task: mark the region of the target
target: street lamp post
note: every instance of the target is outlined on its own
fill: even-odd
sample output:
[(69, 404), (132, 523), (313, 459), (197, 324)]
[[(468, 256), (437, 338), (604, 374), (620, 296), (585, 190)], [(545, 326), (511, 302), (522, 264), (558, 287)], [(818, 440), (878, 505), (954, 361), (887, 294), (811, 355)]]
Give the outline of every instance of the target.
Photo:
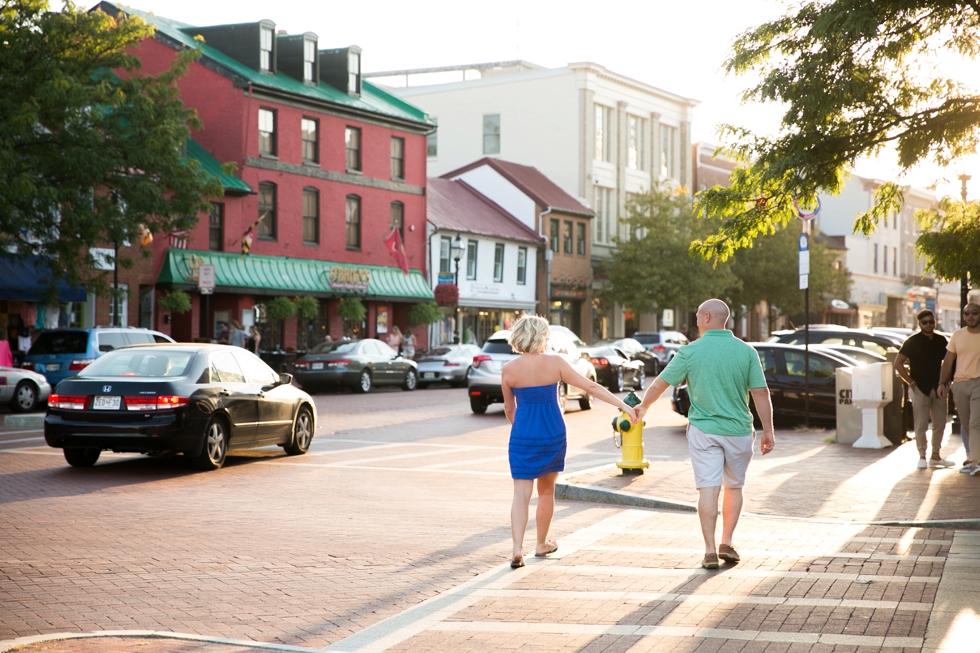
[[(961, 312), (961, 327), (965, 327), (966, 324), (962, 314), (963, 309), (969, 301), (969, 283), (968, 272), (964, 271), (961, 280), (960, 292), (961, 296), (960, 308)], [(965, 206), (967, 202), (967, 182), (971, 179), (970, 175), (964, 173), (957, 177), (961, 182), (961, 196)], [(964, 211), (967, 209), (964, 205)]]
[[(457, 297), (459, 288), (458, 282), (460, 261), (462, 257), (464, 249), (462, 243), (460, 234), (458, 232), (451, 245), (451, 255), (455, 263), (454, 283), (457, 289)], [(458, 307), (458, 298), (457, 300), (456, 316), (457, 326), (457, 332), (455, 339), (458, 344), (462, 339), (462, 326), (461, 313)]]

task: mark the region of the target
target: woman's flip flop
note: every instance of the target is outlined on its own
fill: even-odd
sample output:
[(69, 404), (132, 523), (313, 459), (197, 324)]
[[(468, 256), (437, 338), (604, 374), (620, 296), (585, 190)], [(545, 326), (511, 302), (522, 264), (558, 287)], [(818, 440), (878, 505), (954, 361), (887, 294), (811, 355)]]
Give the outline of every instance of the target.
[(516, 556), (511, 559), (510, 566), (512, 569), (516, 569), (526, 566), (522, 556)]
[(547, 540), (546, 544), (549, 548), (544, 552), (539, 553), (537, 552), (535, 553), (535, 557), (545, 557), (558, 550), (558, 543), (554, 540)]

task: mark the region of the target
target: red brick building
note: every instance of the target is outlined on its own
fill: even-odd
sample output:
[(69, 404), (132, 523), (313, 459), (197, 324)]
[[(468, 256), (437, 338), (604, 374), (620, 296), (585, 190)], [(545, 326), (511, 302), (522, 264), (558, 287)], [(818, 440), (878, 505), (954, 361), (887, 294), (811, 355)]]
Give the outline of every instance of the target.
[[(361, 79), (359, 48), (321, 49), (316, 33), (278, 34), (272, 21), (207, 27), (196, 27), (103, 1), (96, 8), (116, 17), (126, 13), (138, 16), (157, 28), (154, 37), (143, 42), (137, 52), (145, 73), (154, 75), (168, 68), (179, 50), (200, 47), (202, 54), (179, 83), (184, 104), (197, 110), (204, 126), (188, 145), (188, 155), (219, 176), (221, 161), (236, 164), (235, 175), (224, 175), (225, 196), (187, 232), (155, 239), (151, 275), (133, 273), (124, 279), (134, 300), (136, 285), (144, 288), (144, 303), (153, 306), (149, 317), (131, 305), (128, 323), (154, 327), (182, 341), (215, 337), (225, 321), (258, 322), (263, 331), (263, 346), (302, 349), (330, 335), (336, 339), (346, 334), (383, 338), (392, 325), (407, 326), (410, 305), (433, 298), (425, 277), (426, 134), (435, 127), (421, 111)], [(268, 320), (262, 308), (273, 298), (315, 297), (319, 307), (316, 319)], [(192, 296), (192, 312), (170, 316), (156, 304), (161, 294), (179, 288)], [(344, 324), (337, 313), (340, 299), (359, 297), (368, 311), (364, 322)], [(395, 226), (402, 236), (410, 273), (400, 270), (383, 241)], [(216, 288), (210, 297), (199, 293), (197, 272), (202, 264), (215, 265)], [(243, 255), (243, 238), (255, 226), (249, 254)]]

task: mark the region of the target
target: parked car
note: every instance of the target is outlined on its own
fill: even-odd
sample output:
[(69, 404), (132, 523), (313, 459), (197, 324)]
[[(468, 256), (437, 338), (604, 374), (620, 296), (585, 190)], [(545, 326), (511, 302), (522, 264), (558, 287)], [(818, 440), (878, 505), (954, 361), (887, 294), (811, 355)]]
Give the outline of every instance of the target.
[(237, 346), (197, 344), (163, 344), (125, 347), (107, 353), (72, 377), (62, 381), (49, 399), (44, 431), (47, 445), (62, 449), (69, 465), (88, 468), (96, 463), (102, 450), (155, 454), (176, 451), (190, 458), (197, 468), (209, 471), (223, 466), (227, 453), (260, 446), (279, 445), (291, 456), (307, 452), (315, 432), (316, 414), (310, 395), (291, 385), (292, 375), (276, 373), (255, 355)]
[(347, 386), (358, 392), (367, 393), (375, 386), (399, 385), (405, 390), (415, 390), (418, 383), (418, 366), (416, 362), (403, 357), (384, 342), (376, 339), (321, 343), (295, 362), (295, 379), (308, 392), (315, 393), (327, 386)]
[(660, 359), (651, 351), (646, 348), (638, 341), (633, 338), (622, 338), (618, 339), (610, 339), (602, 340), (594, 344), (594, 346), (600, 346), (607, 345), (615, 347), (627, 354), (631, 359), (638, 360), (644, 363), (645, 372), (648, 377), (655, 376), (659, 374), (661, 367)]
[(43, 375), (29, 370), (6, 367), (0, 367), (0, 403), (9, 405), (13, 412), (28, 412), (33, 410), (50, 395), (51, 386)]
[(147, 329), (126, 327), (94, 327), (47, 330), (39, 334), (25, 357), (21, 367), (44, 375), (50, 385), (53, 389), (61, 380), (73, 376), (104, 353), (123, 347), (131, 345), (175, 342), (171, 337), (159, 332)]
[(463, 344), (449, 344), (429, 350), (423, 357), (415, 359), (418, 366), (419, 379), (418, 386), (421, 390), (432, 383), (448, 383), (454, 387), (466, 387), (472, 365), (473, 357), (480, 353), (480, 348), (475, 345)]
[(846, 345), (835, 345), (819, 344), (817, 345), (811, 345), (811, 348), (824, 349), (836, 352), (847, 356), (854, 359), (861, 364), (865, 364), (887, 362), (887, 358), (871, 351), (867, 349)]
[[(503, 330), (495, 333), (486, 341), (480, 353), (474, 357), (468, 383), (471, 410), (477, 414), (484, 414), (490, 404), (504, 402), (501, 384), (501, 373), (504, 365), (517, 357), (507, 340), (510, 334), (510, 330)], [(561, 355), (578, 371), (592, 381), (596, 381), (596, 372), (587, 354), (582, 353), (571, 338), (563, 330), (552, 327), (547, 350), (553, 354)], [(577, 400), (581, 410), (590, 410), (595, 400), (589, 394), (563, 383), (558, 383), (558, 400), (563, 411), (568, 400)]]
[[(825, 325), (821, 328), (809, 330), (809, 344), (840, 345), (845, 345), (863, 348), (885, 357), (889, 360), (894, 360), (904, 341), (904, 337), (897, 334), (874, 333), (868, 330), (854, 329), (849, 329), (832, 325)], [(792, 332), (779, 335), (775, 341), (786, 344), (803, 345), (805, 340), (804, 330), (797, 330)]]
[[(783, 422), (798, 423), (803, 421), (805, 412), (805, 353), (803, 347), (767, 342), (763, 343), (750, 343), (759, 354), (772, 402), (774, 419)], [(841, 367), (853, 367), (859, 364), (856, 360), (829, 350), (810, 350), (809, 368), (810, 394), (809, 409), (811, 421), (831, 425), (836, 424), (837, 393), (836, 388), (836, 370)], [(675, 411), (687, 417), (690, 401), (686, 383), (673, 388), (672, 405)], [(751, 407), (755, 416), (754, 403)]]
[(595, 370), (597, 382), (607, 387), (613, 392), (621, 392), (627, 386), (639, 389), (644, 388), (646, 376), (645, 367), (641, 361), (631, 359), (626, 353), (619, 349), (611, 346), (597, 346), (581, 350), (590, 356), (590, 360)]
[(659, 332), (653, 332), (635, 333), (632, 337), (657, 356), (660, 362), (661, 368), (667, 365), (680, 347), (689, 344), (688, 338), (681, 333), (676, 331), (661, 331)]

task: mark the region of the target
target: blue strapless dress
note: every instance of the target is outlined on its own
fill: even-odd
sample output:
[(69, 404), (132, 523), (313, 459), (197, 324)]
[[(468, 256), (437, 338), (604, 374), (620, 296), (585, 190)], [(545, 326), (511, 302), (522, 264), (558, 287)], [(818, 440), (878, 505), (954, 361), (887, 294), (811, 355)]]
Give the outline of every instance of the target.
[(513, 388), (517, 406), (509, 442), (509, 459), (512, 479), (535, 479), (549, 473), (563, 471), (567, 445), (565, 423), (557, 398), (557, 384)]

